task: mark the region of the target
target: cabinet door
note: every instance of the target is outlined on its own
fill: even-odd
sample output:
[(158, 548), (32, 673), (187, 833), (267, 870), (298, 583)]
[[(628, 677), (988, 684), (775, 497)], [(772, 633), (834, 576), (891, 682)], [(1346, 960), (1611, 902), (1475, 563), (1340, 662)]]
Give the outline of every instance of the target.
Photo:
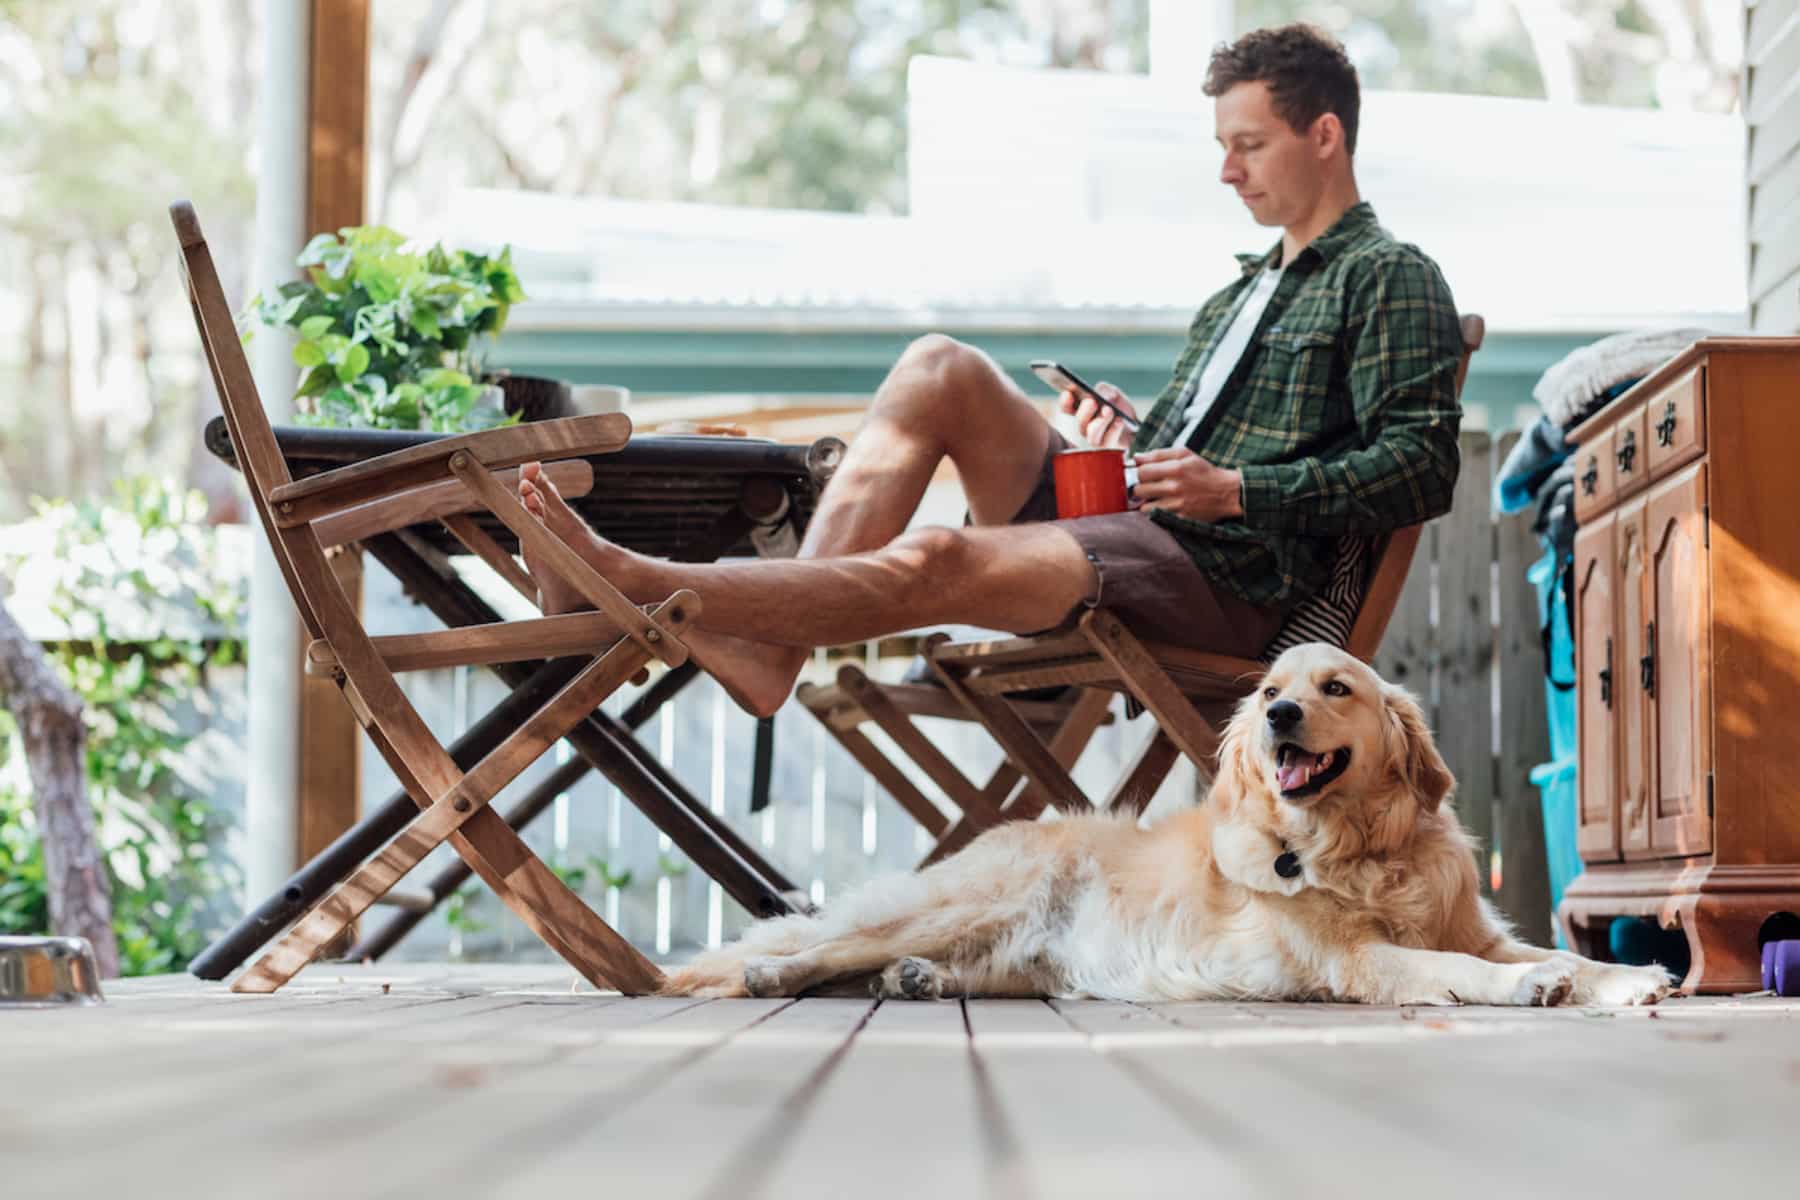
[(1652, 657), (1643, 672), (1651, 687), (1652, 729), (1654, 733), (1652, 841), (1657, 853), (1664, 855), (1698, 855), (1712, 850), (1709, 782), (1712, 769), (1710, 606), (1710, 583), (1706, 523), (1707, 486), (1706, 465), (1703, 461), (1658, 485), (1647, 497), (1646, 524), (1652, 583)]
[(1645, 498), (1620, 506), (1614, 531), (1616, 612), (1613, 635), (1616, 653), (1613, 678), (1620, 847), (1625, 858), (1647, 857), (1652, 853), (1650, 807), (1652, 746), (1651, 693), (1644, 665), (1651, 661), (1652, 620), (1649, 557), (1646, 549)]
[(1615, 677), (1613, 558), (1614, 515), (1608, 514), (1578, 528), (1574, 544), (1576, 659), (1578, 719), (1578, 767), (1577, 846), (1584, 861), (1605, 861), (1619, 858), (1614, 761), (1616, 750), (1614, 710)]

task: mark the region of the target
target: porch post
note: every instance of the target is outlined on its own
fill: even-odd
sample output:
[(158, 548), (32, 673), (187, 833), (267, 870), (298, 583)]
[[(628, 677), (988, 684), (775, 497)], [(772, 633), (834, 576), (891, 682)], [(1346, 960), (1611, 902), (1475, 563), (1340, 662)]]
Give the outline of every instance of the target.
[[(255, 543), (250, 588), (248, 742), (244, 861), (247, 896), (251, 903), (280, 887), (295, 866), (297, 847), (296, 799), (299, 780), (299, 705), (303, 635), (297, 613), (269, 547), (259, 530)], [(267, 289), (292, 276), (294, 254), (305, 238), (306, 211), (308, 69), (311, 8), (310, 0), (263, 0), (263, 62), (253, 274), (255, 288)], [(252, 342), (252, 364), (258, 390), (273, 424), (291, 419), (294, 376), (291, 337), (269, 328)]]

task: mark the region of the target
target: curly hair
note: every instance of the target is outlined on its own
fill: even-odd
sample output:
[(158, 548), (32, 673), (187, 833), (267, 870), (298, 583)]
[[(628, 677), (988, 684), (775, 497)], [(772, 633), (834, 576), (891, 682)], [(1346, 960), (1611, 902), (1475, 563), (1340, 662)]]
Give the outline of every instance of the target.
[(1207, 96), (1216, 98), (1240, 83), (1263, 82), (1268, 87), (1276, 114), (1296, 132), (1304, 132), (1327, 111), (1336, 115), (1343, 127), (1346, 152), (1355, 154), (1361, 93), (1356, 70), (1339, 42), (1314, 26), (1298, 23), (1277, 28), (1252, 31), (1232, 43), (1218, 45), (1211, 56), (1203, 90)]

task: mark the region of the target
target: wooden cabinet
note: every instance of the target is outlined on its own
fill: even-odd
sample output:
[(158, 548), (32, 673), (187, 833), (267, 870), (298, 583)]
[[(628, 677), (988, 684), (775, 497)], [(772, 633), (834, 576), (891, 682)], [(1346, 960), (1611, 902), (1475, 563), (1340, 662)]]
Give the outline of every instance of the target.
[(1648, 496), (1645, 515), (1646, 543), (1649, 560), (1647, 635), (1650, 655), (1642, 683), (1648, 709), (1646, 748), (1651, 751), (1649, 802), (1649, 842), (1658, 852), (1684, 856), (1708, 853), (1711, 849), (1712, 709), (1707, 553), (1706, 465), (1701, 462), (1658, 485)]
[(1616, 735), (1615, 730), (1615, 681), (1613, 536), (1617, 518), (1610, 513), (1578, 529), (1574, 544), (1575, 614), (1574, 618), (1580, 764), (1578, 776), (1577, 846), (1585, 861), (1606, 861), (1619, 858), (1620, 840), (1615, 814), (1618, 804), (1615, 786)]
[(1571, 432), (1576, 458), (1575, 615), (1579, 757), (1577, 844), (1587, 869), (1567, 888), (1559, 915), (1574, 945), (1605, 958), (1609, 921), (1619, 915), (1648, 915), (1687, 933), (1693, 960), (1684, 991), (1753, 990), (1759, 986), (1759, 937), (1770, 917), (1800, 909), (1800, 560), (1800, 338), (1734, 338), (1702, 340)]

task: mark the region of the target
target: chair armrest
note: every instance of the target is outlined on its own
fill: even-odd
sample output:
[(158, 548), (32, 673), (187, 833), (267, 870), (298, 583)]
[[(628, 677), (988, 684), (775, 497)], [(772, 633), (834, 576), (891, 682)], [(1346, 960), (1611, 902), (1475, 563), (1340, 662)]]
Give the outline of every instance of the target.
[[(460, 480), (446, 480), (409, 489), (319, 518), (313, 528), (324, 549), (364, 539), (412, 525), (465, 513), (485, 511), (485, 507), (473, 498)], [(582, 459), (545, 464), (545, 475), (565, 498), (572, 499), (588, 495), (594, 484), (593, 466)], [(517, 489), (517, 468), (495, 473), (504, 486)]]
[(630, 440), (630, 417), (614, 413), (541, 421), (446, 438), (407, 448), (274, 488), (268, 496), (276, 524), (283, 527), (302, 525), (327, 514), (424, 484), (452, 478), (451, 458), (462, 452), (492, 470), (536, 460), (552, 460), (618, 451)]

